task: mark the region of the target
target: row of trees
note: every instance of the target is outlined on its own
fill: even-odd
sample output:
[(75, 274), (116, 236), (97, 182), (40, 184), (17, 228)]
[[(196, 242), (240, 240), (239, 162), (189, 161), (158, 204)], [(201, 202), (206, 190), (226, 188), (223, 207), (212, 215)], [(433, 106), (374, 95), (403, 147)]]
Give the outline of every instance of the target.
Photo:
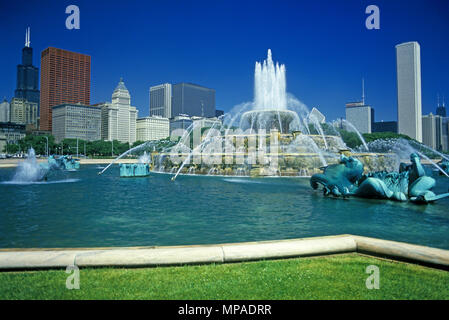
[[(59, 143), (55, 142), (54, 136), (50, 135), (40, 136), (32, 135), (28, 135), (16, 144), (8, 144), (2, 151), (10, 154), (14, 154), (27, 151), (31, 147), (35, 150), (36, 154), (46, 155), (47, 141), (48, 138), (48, 154), (60, 154), (83, 155), (91, 157), (107, 157), (116, 156), (136, 146), (141, 145), (144, 141), (137, 141), (131, 145), (127, 143), (123, 143), (117, 140), (112, 141), (105, 141), (101, 140), (95, 141), (88, 141), (73, 139), (65, 139)], [(345, 144), (352, 149), (356, 148), (362, 144), (362, 142), (357, 133), (348, 131), (325, 124), (322, 125), (324, 134), (329, 135), (340, 135)], [(411, 138), (405, 135), (391, 132), (379, 132), (377, 133), (363, 134), (363, 137), (367, 143), (379, 139), (383, 139), (402, 138), (408, 140), (412, 140)], [(161, 151), (177, 143), (168, 138), (153, 143), (146, 148), (141, 150), (142, 153), (144, 150), (151, 151)], [(312, 125), (309, 129), (312, 134), (319, 134)], [(421, 145), (414, 140), (412, 141), (414, 145)]]
[[(361, 146), (363, 142), (361, 140), (359, 136), (356, 132), (348, 131), (325, 123), (321, 125), (324, 135), (340, 135), (342, 139), (348, 147), (353, 149)], [(379, 139), (397, 139), (402, 138), (408, 140), (412, 140), (409, 136), (392, 132), (378, 132), (374, 133), (366, 133), (362, 134), (363, 138), (366, 143)], [(311, 124), (309, 124), (309, 131), (313, 134), (319, 134), (316, 128)]]
[[(132, 148), (142, 144), (145, 141), (137, 141), (133, 144), (125, 143), (115, 140), (113, 142), (100, 140), (94, 141), (87, 141), (79, 139), (65, 139), (59, 143), (56, 143), (53, 135), (43, 135), (39, 136), (35, 135), (27, 135), (16, 144), (7, 144), (2, 152), (10, 154), (15, 154), (23, 152), (27, 152), (28, 149), (33, 148), (37, 154), (43, 155), (47, 155), (47, 138), (48, 140), (48, 154), (59, 154), (57, 155), (66, 154), (93, 157), (107, 157), (116, 156), (121, 154)], [(147, 148), (142, 149), (141, 152), (145, 150), (150, 151), (161, 151), (166, 148), (175, 144), (177, 141), (172, 141), (168, 138), (157, 141)]]
[(35, 150), (36, 154), (46, 155), (47, 139), (48, 137), (48, 154), (60, 154), (83, 155), (92, 157), (105, 156), (111, 156), (120, 154), (126, 151), (130, 148), (138, 145), (144, 142), (137, 141), (133, 144), (123, 143), (117, 140), (112, 141), (86, 141), (79, 139), (65, 139), (59, 143), (55, 142), (54, 136), (50, 135), (40, 136), (32, 135), (28, 135), (17, 143), (19, 144), (10, 144), (6, 146), (3, 151), (10, 154), (25, 152), (32, 147)]

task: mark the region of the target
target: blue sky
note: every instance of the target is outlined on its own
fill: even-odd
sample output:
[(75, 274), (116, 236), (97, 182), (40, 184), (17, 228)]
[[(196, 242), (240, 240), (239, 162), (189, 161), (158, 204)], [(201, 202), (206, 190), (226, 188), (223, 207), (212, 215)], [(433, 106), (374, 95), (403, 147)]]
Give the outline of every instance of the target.
[[(329, 120), (344, 116), (344, 103), (361, 98), (361, 78), (365, 77), (366, 101), (376, 109), (376, 121), (396, 119), (397, 98), (396, 93), (395, 44), (408, 41), (418, 41), (421, 46), (422, 86), (423, 113), (435, 112), (437, 92), (445, 96), (449, 105), (449, 0), (410, 1), (390, 0), (288, 1), (212, 0), (206, 1), (170, 0), (98, 1), (0, 0), (0, 35), (1, 47), (0, 72), (0, 97), (9, 99), (13, 96), (16, 83), (16, 67), (20, 62), (26, 26), (31, 26), (31, 44), (34, 50), (34, 64), (40, 68), (40, 53), (48, 45), (91, 55), (91, 103), (109, 101), (113, 90), (122, 75), (131, 94), (132, 102), (139, 110), (139, 116), (148, 115), (149, 103), (148, 92), (149, 86), (167, 82), (191, 82), (216, 89), (216, 105), (227, 112), (236, 104), (253, 99), (253, 74), (255, 61), (264, 60), (268, 48), (272, 48), (274, 60), (286, 65), (288, 90), (309, 107), (318, 106)], [(65, 7), (71, 4), (79, 5), (81, 15), (80, 31), (65, 29)], [(380, 9), (380, 30), (366, 30), (365, 25), (365, 7), (375, 3)]]

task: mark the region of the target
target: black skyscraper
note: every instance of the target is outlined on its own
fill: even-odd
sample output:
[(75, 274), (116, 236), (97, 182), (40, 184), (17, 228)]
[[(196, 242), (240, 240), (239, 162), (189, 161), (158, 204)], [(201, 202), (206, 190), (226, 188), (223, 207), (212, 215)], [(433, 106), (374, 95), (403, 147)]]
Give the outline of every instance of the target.
[(17, 87), (15, 91), (15, 98), (23, 98), (31, 102), (35, 102), (39, 104), (40, 97), (38, 81), (39, 77), (39, 71), (37, 67), (33, 66), (32, 62), (33, 50), (30, 46), (30, 32), (27, 28), (25, 46), (22, 50), (22, 64), (17, 65)]
[(436, 115), (438, 115), (442, 117), (446, 117), (446, 109), (443, 101), (443, 105), (437, 107), (436, 111)]

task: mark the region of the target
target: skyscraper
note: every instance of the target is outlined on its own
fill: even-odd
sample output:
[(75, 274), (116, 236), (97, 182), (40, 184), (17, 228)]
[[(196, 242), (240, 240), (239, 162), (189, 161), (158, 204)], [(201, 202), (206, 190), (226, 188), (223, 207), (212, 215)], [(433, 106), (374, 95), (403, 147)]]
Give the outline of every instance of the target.
[(103, 103), (98, 105), (101, 109), (101, 125), (102, 139), (110, 141), (117, 140), (123, 142), (127, 142), (131, 144), (136, 141), (136, 123), (138, 112), (136, 107), (131, 106), (131, 97), (128, 90), (125, 85), (121, 77), (119, 82), (112, 94), (112, 102)]
[(423, 144), (424, 144), (436, 150), (444, 150), (447, 143), (444, 143), (443, 126), (444, 122), (442, 117), (437, 115), (430, 114), (422, 116), (422, 124), (423, 140)]
[(189, 83), (180, 83), (172, 86), (172, 94), (173, 96), (171, 118), (181, 115), (196, 116), (210, 118), (215, 117), (215, 112), (216, 108), (215, 103), (215, 91), (216, 90)]
[(52, 127), (52, 106), (59, 105), (65, 103), (80, 103), (86, 105), (90, 105), (90, 80), (91, 58), (90, 56), (61, 49), (50, 47), (42, 51), (41, 56), (41, 77), (40, 114), (40, 129), (51, 131)]
[(420, 45), (416, 42), (408, 42), (396, 45), (397, 80), (398, 117), (398, 133), (405, 134), (422, 143), (422, 117), (421, 94), (421, 76), (420, 53)]
[(446, 111), (444, 98), (443, 96), (443, 101), (441, 105), (440, 106), (439, 97), (438, 100), (436, 112), (436, 115), (438, 115), (442, 117), (446, 117), (447, 114)]
[(31, 43), (30, 38), (30, 28), (27, 28), (26, 32), (25, 41), (25, 45), (22, 51), (22, 64), (17, 65), (17, 85), (14, 96), (17, 98), (24, 99), (30, 102), (34, 103), (39, 104), (39, 75), (39, 69), (33, 65), (33, 50), (30, 46)]
[(0, 104), (0, 122), (9, 122), (10, 120), (10, 105), (8, 101), (7, 101), (5, 97), (4, 99)]
[(152, 116), (158, 116), (166, 118), (171, 118), (172, 98), (172, 84), (167, 83), (151, 87), (150, 88), (150, 107), (149, 114)]

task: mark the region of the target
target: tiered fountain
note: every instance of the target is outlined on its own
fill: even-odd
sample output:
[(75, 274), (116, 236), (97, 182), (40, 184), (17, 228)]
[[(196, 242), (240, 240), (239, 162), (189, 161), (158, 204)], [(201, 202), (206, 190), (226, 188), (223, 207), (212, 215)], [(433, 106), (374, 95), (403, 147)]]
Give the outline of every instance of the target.
[[(367, 171), (391, 169), (395, 166), (395, 159), (387, 153), (356, 152), (347, 147), (335, 129), (335, 135), (325, 135), (320, 123), (313, 117), (305, 105), (286, 92), (286, 70), (284, 65), (274, 64), (270, 49), (267, 58), (263, 63), (255, 62), (254, 102), (241, 104), (217, 121), (196, 145), (192, 136), (197, 129), (195, 121), (180, 139), (178, 144), (159, 153), (152, 153), (151, 171), (173, 173), (175, 178), (180, 174), (255, 176), (309, 176), (320, 171), (320, 167), (339, 162), (340, 154), (352, 155), (363, 162)], [(318, 134), (311, 134), (308, 127), (313, 127)]]

